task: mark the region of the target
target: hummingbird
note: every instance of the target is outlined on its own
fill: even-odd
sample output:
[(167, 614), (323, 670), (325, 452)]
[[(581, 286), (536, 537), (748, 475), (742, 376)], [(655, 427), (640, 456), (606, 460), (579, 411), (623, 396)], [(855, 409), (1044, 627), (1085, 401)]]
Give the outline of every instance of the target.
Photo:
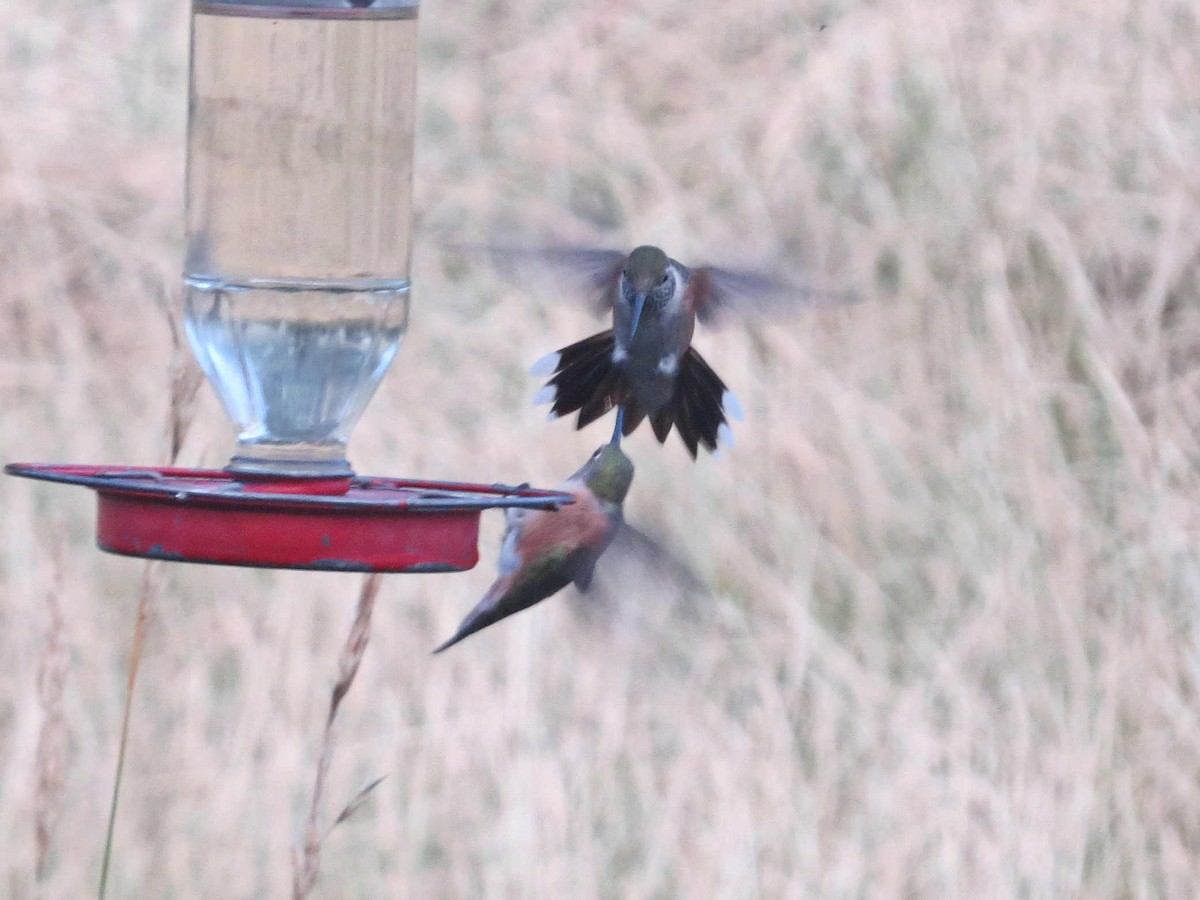
[(542, 601), (573, 582), (581, 592), (589, 589), (596, 563), (612, 541), (622, 521), (622, 504), (633, 480), (634, 463), (612, 442), (597, 449), (586, 463), (557, 489), (572, 494), (575, 502), (558, 510), (508, 509), (499, 560), (499, 577), (459, 626), (455, 634), (433, 652), (438, 654), (470, 635), (506, 617)]
[(697, 319), (708, 324), (725, 312), (746, 313), (781, 306), (788, 300), (837, 297), (800, 288), (766, 275), (705, 266), (690, 268), (673, 259), (657, 246), (643, 245), (626, 255), (618, 251), (559, 248), (539, 252), (546, 261), (581, 272), (592, 290), (597, 311), (612, 311), (613, 327), (546, 355), (535, 363), (530, 374), (552, 377), (533, 399), (535, 403), (552, 403), (551, 419), (578, 411), (577, 425), (580, 429), (617, 407), (613, 443), (630, 434), (648, 417), (657, 440), (664, 444), (674, 426), (694, 460), (700, 445), (710, 452), (734, 443), (728, 420), (745, 418), (739, 400), (691, 344)]

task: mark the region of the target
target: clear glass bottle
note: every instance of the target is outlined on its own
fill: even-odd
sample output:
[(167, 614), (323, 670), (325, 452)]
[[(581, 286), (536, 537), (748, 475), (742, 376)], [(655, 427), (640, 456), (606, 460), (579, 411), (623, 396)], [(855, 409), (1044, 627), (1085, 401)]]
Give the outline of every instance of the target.
[(350, 473), (345, 451), (349, 435), (396, 354), (409, 315), (415, 86), (418, 0), (239, 0), (194, 0), (193, 4), (188, 130), (185, 325), (194, 352), (238, 428), (238, 451), (229, 468), (242, 473), (327, 476)]

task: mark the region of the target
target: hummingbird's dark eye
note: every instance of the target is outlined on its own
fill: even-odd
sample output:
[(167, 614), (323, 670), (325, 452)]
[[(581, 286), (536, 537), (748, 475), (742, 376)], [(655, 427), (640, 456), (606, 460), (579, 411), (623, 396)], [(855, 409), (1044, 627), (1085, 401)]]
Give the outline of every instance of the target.
[(668, 283), (670, 276), (669, 272), (665, 273), (659, 283), (660, 286), (666, 285)]

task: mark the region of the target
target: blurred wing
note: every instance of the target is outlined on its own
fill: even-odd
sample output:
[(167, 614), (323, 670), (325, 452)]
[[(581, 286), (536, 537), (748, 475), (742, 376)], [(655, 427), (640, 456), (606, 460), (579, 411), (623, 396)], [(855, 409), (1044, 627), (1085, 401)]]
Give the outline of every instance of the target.
[(689, 288), (692, 292), (695, 312), (702, 322), (709, 323), (727, 312), (739, 315), (785, 313), (804, 308), (830, 308), (858, 302), (860, 298), (851, 291), (828, 289), (809, 284), (799, 283), (763, 273), (730, 270), (708, 266), (693, 269)]
[(679, 553), (663, 542), (627, 523), (621, 522), (616, 529), (611, 546), (600, 564), (602, 570), (628, 569), (634, 578), (644, 583), (659, 579), (671, 582), (690, 594), (707, 594), (709, 590), (700, 574)]
[(566, 284), (569, 291), (583, 296), (598, 314), (611, 310), (617, 282), (626, 258), (625, 254), (615, 250), (568, 246), (554, 246), (538, 248), (527, 248), (499, 245), (472, 246), (468, 245), (446, 245), (448, 249), (472, 255), (482, 255), (495, 268), (509, 277), (518, 277), (531, 269), (540, 270), (540, 274), (553, 276), (555, 284)]

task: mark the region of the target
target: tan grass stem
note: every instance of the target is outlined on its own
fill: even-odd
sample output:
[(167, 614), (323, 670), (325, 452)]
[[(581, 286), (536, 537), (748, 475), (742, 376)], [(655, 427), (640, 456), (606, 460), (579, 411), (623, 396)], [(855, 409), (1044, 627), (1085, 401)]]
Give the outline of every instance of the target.
[[(318, 821), (327, 778), (332, 761), (336, 736), (335, 727), (339, 709), (356, 676), (370, 637), (371, 620), (377, 595), (382, 581), (382, 575), (372, 574), (364, 579), (359, 596), (355, 615), (339, 658), (339, 675), (331, 694), (314, 783), (313, 794), (302, 846), (295, 849), (293, 857), (293, 900), (303, 900), (310, 895), (319, 874), (321, 847), (328, 830), (322, 831)], [(378, 780), (365, 787), (336, 819), (334, 824), (348, 818), (361, 802), (362, 798), (378, 784)]]

